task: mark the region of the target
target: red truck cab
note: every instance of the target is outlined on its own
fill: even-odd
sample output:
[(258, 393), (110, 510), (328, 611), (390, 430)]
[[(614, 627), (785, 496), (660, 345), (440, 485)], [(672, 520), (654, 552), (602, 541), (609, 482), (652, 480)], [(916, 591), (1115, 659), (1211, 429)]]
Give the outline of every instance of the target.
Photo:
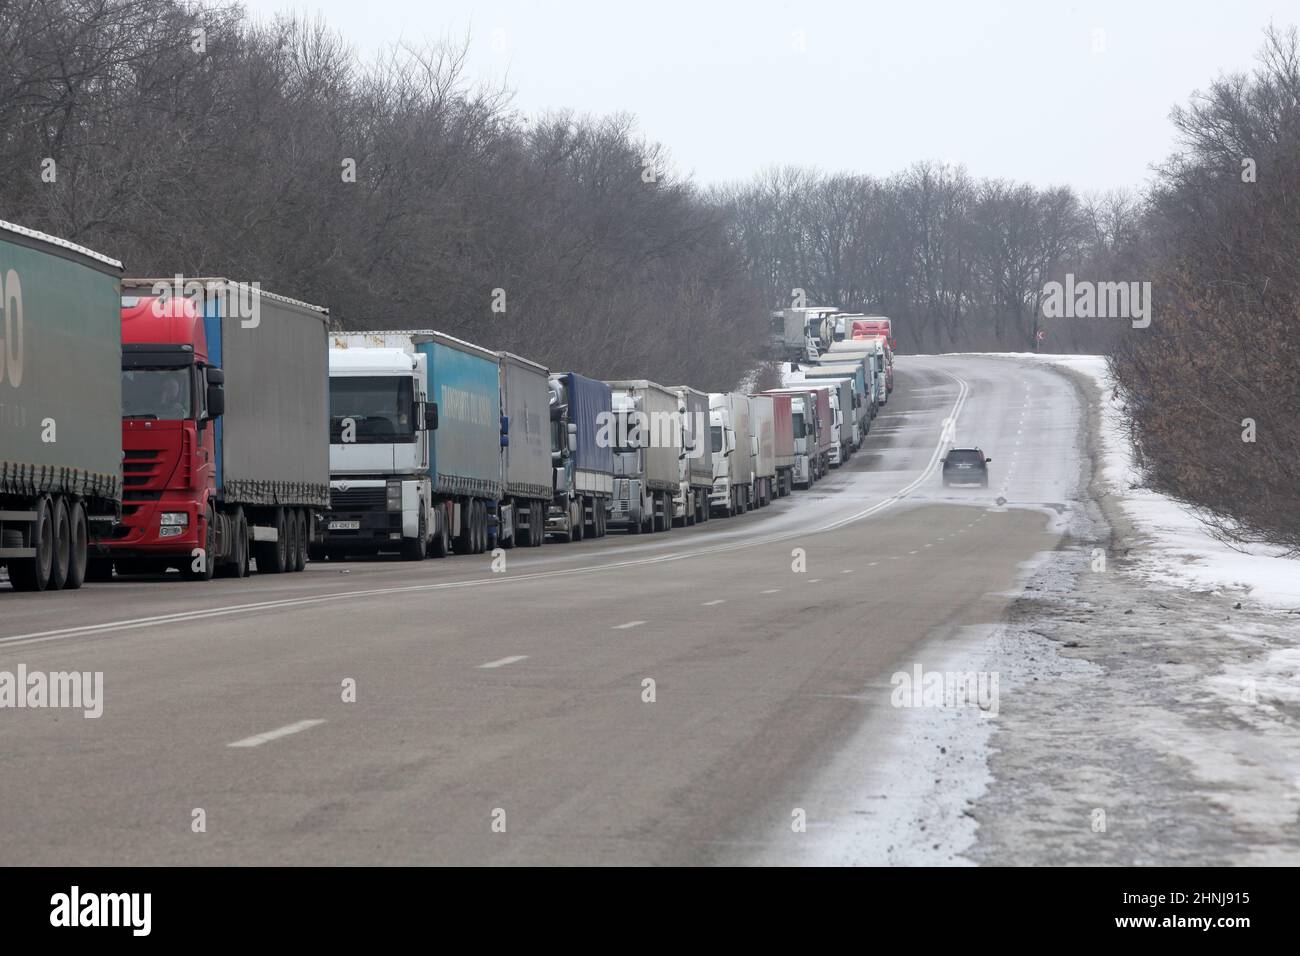
[(175, 566), (188, 578), (211, 578), (213, 561), (212, 497), (215, 493), (216, 423), (224, 408), (221, 370), (210, 366), (202, 311), (191, 299), (177, 296), (133, 295), (127, 291), (121, 300), (123, 493), (122, 520), (108, 546), (118, 573), (159, 572)]

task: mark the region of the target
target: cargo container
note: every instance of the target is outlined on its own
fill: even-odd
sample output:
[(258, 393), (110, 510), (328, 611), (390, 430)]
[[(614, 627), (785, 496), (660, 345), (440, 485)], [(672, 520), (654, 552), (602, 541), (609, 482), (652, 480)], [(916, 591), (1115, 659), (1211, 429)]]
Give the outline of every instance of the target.
[(884, 397), (883, 380), (879, 379), (876, 373), (876, 345), (863, 340), (847, 341), (835, 343), (829, 352), (822, 357), (822, 365), (841, 364), (860, 365), (868, 398), (868, 407), (867, 412), (869, 419), (874, 419), (878, 413)]
[[(841, 462), (849, 460), (860, 446), (864, 435), (859, 411), (864, 407), (864, 398), (859, 389), (858, 369), (837, 363), (833, 365), (803, 366), (801, 371), (804, 381), (816, 383), (824, 382), (834, 388), (832, 407), (841, 450), (840, 457)], [(861, 381), (865, 383), (865, 374)]]
[(502, 496), (497, 505), (493, 532), (496, 542), (507, 549), (517, 542), (535, 545), (545, 541), (548, 511), (554, 496), (554, 477), (552, 469), (549, 371), (545, 367), (507, 352), (499, 352), (500, 401), (502, 413), (500, 429)]
[(832, 307), (797, 307), (772, 312), (769, 357), (778, 361), (791, 361), (798, 362), (815, 360), (820, 352), (825, 350), (834, 339), (834, 324), (832, 317), (838, 310)]
[(788, 394), (773, 394), (768, 396), (773, 402), (774, 434), (774, 455), (776, 475), (775, 490), (777, 497), (786, 497), (793, 491), (796, 456), (795, 438), (792, 405), (793, 396)]
[(752, 459), (751, 500), (757, 507), (768, 506), (776, 495), (776, 442), (773, 400), (770, 396), (753, 395), (748, 397), (751, 443), (754, 453)]
[(609, 384), (570, 372), (550, 376), (551, 451), (554, 474), (553, 496), (547, 523), (548, 532), (567, 541), (582, 540), (585, 536), (602, 537), (606, 533), (607, 509), (613, 493), (614, 453), (609, 442), (596, 440), (602, 424), (612, 420), (612, 391)]
[(674, 522), (681, 525), (690, 525), (709, 520), (709, 496), (713, 482), (713, 471), (710, 441), (709, 395), (687, 386), (669, 386), (679, 397), (679, 412), (682, 417), (682, 432), (683, 446), (679, 454), (678, 489), (674, 496)]
[(715, 514), (728, 517), (747, 512), (753, 505), (753, 460), (757, 453), (750, 425), (750, 409), (748, 396), (734, 392), (710, 393), (711, 442), (713, 469), (713, 486), (710, 496), (710, 507)]
[(678, 396), (661, 385), (645, 380), (608, 381), (612, 389), (612, 421), (606, 434), (614, 446), (614, 494), (609, 515), (609, 524), (624, 527), (631, 533), (670, 531), (672, 526), (672, 500), (678, 486), (681, 425)]
[(794, 462), (790, 477), (792, 486), (810, 490), (824, 473), (820, 465), (820, 446), (817, 419), (817, 390), (800, 387), (790, 387), (769, 390), (759, 393), (774, 398), (787, 398), (790, 404), (791, 430)]
[(852, 383), (852, 396), (854, 419), (857, 424), (857, 442), (859, 447), (869, 432), (872, 418), (871, 409), (871, 399), (872, 391), (868, 384), (866, 369), (866, 356), (854, 357), (850, 360), (840, 361), (840, 354), (833, 351), (826, 354), (817, 366), (804, 366), (806, 378), (831, 377), (841, 377), (850, 379)]
[(0, 558), (14, 590), (78, 589), (88, 575), (107, 566), (94, 558), (98, 537), (109, 534), (119, 513), (122, 493), (120, 280), (123, 266), (118, 261), (58, 238), (0, 221)]
[(261, 290), (257, 284), (224, 279), (175, 277), (124, 280), (121, 300), (122, 380), (123, 517), (108, 546), (117, 573), (155, 573), (174, 567), (189, 579), (247, 575), (251, 558), (260, 574), (301, 571), (321, 533), (320, 518), (329, 503), (327, 309)]
[[(321, 556), (332, 558), (397, 549), (411, 561), (432, 554), (481, 554), (491, 546), (502, 492), (503, 419), (501, 412), (500, 358), (496, 353), (433, 330), (336, 332), (331, 338), (330, 481), (332, 504)], [(542, 536), (535, 541), (513, 528), (520, 544), (540, 545)]]

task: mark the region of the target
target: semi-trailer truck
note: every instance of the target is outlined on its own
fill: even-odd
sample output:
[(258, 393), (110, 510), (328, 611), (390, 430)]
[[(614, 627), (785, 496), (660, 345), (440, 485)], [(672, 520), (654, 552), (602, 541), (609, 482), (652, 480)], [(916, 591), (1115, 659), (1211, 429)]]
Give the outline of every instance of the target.
[(878, 413), (885, 394), (875, 370), (875, 345), (862, 340), (845, 341), (834, 344), (830, 350), (822, 358), (822, 365), (846, 365), (860, 366), (864, 385), (868, 398), (868, 419), (874, 419)]
[(820, 352), (825, 350), (834, 339), (834, 324), (831, 317), (839, 310), (831, 307), (798, 307), (772, 312), (771, 339), (769, 350), (771, 359), (779, 361), (814, 361)]
[(831, 352), (823, 356), (824, 361), (815, 366), (803, 366), (806, 378), (847, 378), (851, 381), (853, 413), (857, 426), (857, 435), (858, 447), (869, 432), (872, 420), (871, 397), (865, 366), (865, 357), (851, 361), (838, 361), (838, 353)]
[(677, 394), (664, 387), (648, 380), (622, 380), (608, 382), (612, 389), (612, 420), (606, 433), (614, 448), (614, 494), (609, 515), (609, 524), (626, 528), (629, 533), (669, 531), (672, 526), (672, 499), (678, 487), (681, 419)]
[(570, 372), (550, 375), (551, 453), (554, 475), (554, 491), (547, 522), (547, 532), (566, 541), (581, 540), (584, 536), (603, 537), (606, 531), (607, 511), (613, 492), (614, 474), (613, 449), (610, 443), (596, 440), (602, 423), (612, 420), (612, 391), (607, 383)]
[(329, 503), (327, 309), (222, 278), (124, 279), (121, 303), (121, 435), (124, 486), (122, 519), (107, 543), (117, 573), (157, 572), (176, 567), (188, 579), (206, 580), (215, 574), (245, 577), (253, 560), (260, 574), (301, 571), (320, 533), (319, 518)]
[(775, 419), (773, 400), (770, 396), (754, 395), (748, 397), (751, 444), (754, 450), (752, 463), (751, 500), (757, 507), (765, 507), (773, 501), (777, 481)]
[(712, 456), (709, 449), (709, 394), (686, 386), (669, 386), (679, 397), (679, 412), (682, 418), (682, 447), (679, 452), (678, 489), (674, 496), (674, 522), (683, 525), (690, 525), (709, 520), (709, 497), (713, 483)]
[(789, 495), (793, 489), (795, 464), (796, 460), (795, 439), (792, 405), (793, 396), (785, 394), (768, 395), (773, 401), (775, 481), (775, 492), (777, 497), (784, 497)]
[(853, 392), (851, 379), (808, 374), (819, 370), (818, 366), (809, 365), (782, 373), (783, 386), (797, 387), (805, 384), (823, 386), (828, 390), (829, 400), (831, 442), (828, 461), (830, 468), (837, 468), (850, 459), (861, 437), (853, 413)]
[(777, 399), (789, 399), (793, 453), (793, 466), (791, 470), (791, 486), (806, 489), (811, 489), (823, 474), (818, 464), (820, 448), (817, 421), (817, 392), (800, 386), (768, 390), (758, 393)]
[[(502, 488), (502, 433), (500, 359), (496, 353), (433, 330), (337, 332), (332, 338), (334, 350), (361, 353), (347, 360), (335, 354), (330, 397), (331, 507), (321, 553), (329, 558), (395, 548), (416, 560), (431, 551), (435, 556), (482, 553), (489, 548)], [(388, 358), (366, 358), (368, 351), (402, 351), (413, 360), (386, 365)], [(373, 415), (375, 432), (364, 443), (356, 439)], [(366, 368), (368, 362), (381, 363), (382, 367)]]
[(710, 506), (714, 513), (729, 517), (749, 511), (752, 506), (753, 460), (757, 453), (750, 426), (750, 411), (748, 397), (740, 393), (710, 393), (711, 446), (713, 470), (713, 485), (710, 497)]
[(84, 247), (7, 222), (0, 222), (0, 560), (15, 591), (38, 591), (81, 587), (100, 536), (109, 533), (119, 514), (122, 495), (120, 286), (122, 263)]
[(538, 547), (545, 541), (548, 514), (554, 495), (551, 448), (549, 372), (545, 367), (508, 352), (499, 352), (500, 403), (502, 414), (500, 427), (502, 496), (497, 505), (493, 530), (496, 541), (504, 547), (512, 547), (517, 543)]

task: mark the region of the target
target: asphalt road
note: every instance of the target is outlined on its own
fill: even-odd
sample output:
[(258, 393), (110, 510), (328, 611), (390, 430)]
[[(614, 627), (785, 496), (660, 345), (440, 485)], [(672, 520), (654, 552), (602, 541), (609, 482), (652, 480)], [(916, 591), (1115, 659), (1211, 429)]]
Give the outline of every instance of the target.
[[(441, 864), (803, 862), (791, 808), (804, 811), (820, 845), (835, 844), (839, 815), (867, 774), (890, 775), (889, 740), (862, 738), (889, 710), (889, 677), (965, 626), (996, 621), (1012, 598), (1022, 564), (1059, 541), (1051, 514), (1078, 492), (1080, 407), (1071, 384), (1055, 372), (994, 358), (899, 357), (896, 389), (860, 454), (821, 484), (750, 515), (668, 533), (510, 551), (504, 572), (493, 572), (490, 557), (313, 564), (304, 574), (208, 582), (120, 581), (40, 596), (0, 591), (0, 670), (104, 672), (104, 711), (98, 720), (67, 710), (0, 710), (0, 864)], [(993, 459), (990, 489), (942, 489), (936, 466), (946, 419), (954, 417), (957, 444), (980, 444)]]

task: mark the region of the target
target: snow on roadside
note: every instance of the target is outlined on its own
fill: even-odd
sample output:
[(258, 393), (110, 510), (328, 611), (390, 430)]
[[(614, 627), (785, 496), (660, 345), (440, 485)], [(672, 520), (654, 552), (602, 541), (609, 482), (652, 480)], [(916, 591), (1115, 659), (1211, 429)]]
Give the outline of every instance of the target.
[(1130, 449), (1121, 410), (1104, 356), (1021, 353), (979, 353), (1060, 366), (1092, 377), (1101, 393), (1101, 435), (1104, 452), (1102, 476), (1136, 530), (1146, 534), (1150, 540), (1144, 554), (1131, 554), (1139, 571), (1153, 580), (1176, 586), (1237, 592), (1259, 602), (1289, 610), (1300, 609), (1300, 561), (1282, 556), (1280, 550), (1255, 545), (1238, 550), (1214, 538), (1198, 519), (1194, 508), (1143, 486)]

